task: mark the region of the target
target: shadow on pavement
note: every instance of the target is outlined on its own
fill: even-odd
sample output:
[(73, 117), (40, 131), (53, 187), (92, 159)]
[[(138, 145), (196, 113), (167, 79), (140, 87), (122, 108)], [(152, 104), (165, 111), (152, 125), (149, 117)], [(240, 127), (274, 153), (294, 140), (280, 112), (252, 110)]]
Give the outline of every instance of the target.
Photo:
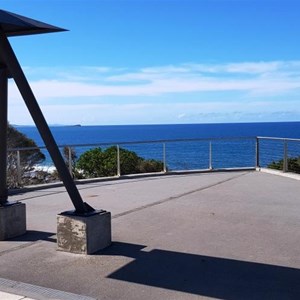
[(300, 299), (300, 270), (292, 268), (273, 265), (222, 258), (191, 254), (155, 249), (148, 252), (141, 250), (147, 246), (114, 242), (111, 247), (98, 253), (98, 255), (117, 255), (135, 258), (132, 262), (110, 274), (108, 278), (179, 291), (198, 295), (232, 300), (243, 299)]
[(32, 242), (40, 240), (51, 242), (55, 242), (56, 244), (56, 234), (54, 233), (40, 231), (28, 230), (25, 234), (9, 240), (10, 241), (14, 241), (18, 242), (22, 241), (27, 242)]

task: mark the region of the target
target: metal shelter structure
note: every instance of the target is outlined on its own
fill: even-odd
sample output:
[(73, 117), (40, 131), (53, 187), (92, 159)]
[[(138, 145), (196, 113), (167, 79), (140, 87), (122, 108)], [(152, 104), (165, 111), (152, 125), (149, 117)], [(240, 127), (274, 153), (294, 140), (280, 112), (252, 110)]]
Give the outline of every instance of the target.
[(8, 105), (8, 79), (13, 78), (19, 90), (50, 155), (71, 199), (75, 209), (74, 214), (83, 215), (89, 214), (95, 211), (93, 208), (83, 201), (75, 184), (67, 168), (60, 152), (41, 110), (35, 97), (25, 76), (14, 52), (7, 38), (13, 36), (28, 35), (55, 32), (65, 31), (67, 30), (57, 27), (6, 11), (0, 9), (0, 206), (4, 206), (13, 205), (8, 201), (7, 178), (7, 127), (8, 121), (7, 117)]

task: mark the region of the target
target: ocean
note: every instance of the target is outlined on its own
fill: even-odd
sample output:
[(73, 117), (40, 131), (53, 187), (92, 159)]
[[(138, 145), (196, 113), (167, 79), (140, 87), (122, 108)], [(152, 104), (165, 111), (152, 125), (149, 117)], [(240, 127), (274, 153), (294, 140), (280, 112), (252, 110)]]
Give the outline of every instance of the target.
[[(255, 140), (250, 137), (261, 136), (291, 138), (300, 138), (300, 122), (276, 122), (272, 123), (237, 123), (215, 124), (187, 124), (165, 125), (127, 125), (105, 126), (54, 126), (50, 127), (54, 137), (58, 145), (114, 144), (130, 142), (127, 146), (122, 144), (121, 147), (137, 152), (141, 156), (147, 159), (154, 159), (163, 160), (163, 143), (132, 144), (132, 142), (138, 142), (183, 139), (190, 139), (229, 138), (229, 140), (218, 141), (214, 140), (210, 143), (206, 141), (166, 142), (165, 146), (166, 152), (165, 156), (169, 170), (209, 168), (211, 163), (213, 168), (247, 167), (254, 166), (256, 157), (255, 150)], [(260, 146), (260, 164), (264, 166), (283, 157), (283, 141), (261, 141)], [(17, 126), (17, 129), (35, 141), (38, 146), (43, 146), (44, 144), (35, 126)], [(289, 144), (289, 156), (300, 156), (300, 144), (294, 142)], [(75, 149), (78, 156), (92, 147), (76, 146)], [(45, 165), (51, 165), (51, 160), (48, 153), (44, 151), (46, 158)], [(209, 154), (211, 149), (211, 159)]]

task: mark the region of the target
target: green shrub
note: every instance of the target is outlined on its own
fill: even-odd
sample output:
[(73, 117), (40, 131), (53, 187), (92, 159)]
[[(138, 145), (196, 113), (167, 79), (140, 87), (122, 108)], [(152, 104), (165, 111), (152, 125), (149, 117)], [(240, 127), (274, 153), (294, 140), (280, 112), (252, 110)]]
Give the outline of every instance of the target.
[[(288, 166), (288, 170), (289, 172), (300, 173), (300, 155), (299, 157), (289, 158), (287, 160)], [(283, 159), (280, 160), (276, 162), (274, 160), (272, 163), (268, 165), (268, 168), (279, 170), (283, 170)]]
[[(117, 149), (116, 145), (108, 148), (103, 151), (101, 148), (97, 148), (91, 149), (82, 154), (77, 161), (76, 168), (82, 172), (84, 176), (88, 178), (108, 176), (113, 176), (117, 174)], [(162, 171), (163, 166), (161, 162), (154, 160), (146, 160), (139, 156), (134, 152), (119, 147), (120, 161), (120, 170), (122, 175), (142, 173), (149, 172), (155, 172)]]
[(141, 161), (138, 167), (139, 169), (139, 173), (145, 173), (158, 172), (163, 170), (163, 163), (159, 161), (152, 159), (150, 160), (145, 160)]
[(98, 177), (103, 176), (104, 171), (103, 164), (103, 153), (101, 148), (95, 148), (87, 151), (80, 156), (78, 161), (77, 162), (76, 167), (81, 170), (82, 170), (84, 176), (87, 177)]

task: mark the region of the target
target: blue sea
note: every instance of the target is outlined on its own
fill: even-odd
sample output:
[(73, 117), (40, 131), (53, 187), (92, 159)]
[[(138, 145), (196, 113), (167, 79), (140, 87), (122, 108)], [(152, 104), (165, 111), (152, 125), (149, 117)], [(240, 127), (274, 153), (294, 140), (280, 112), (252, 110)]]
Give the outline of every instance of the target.
[[(155, 159), (164, 160), (163, 143), (132, 144), (132, 142), (186, 139), (200, 139), (231, 138), (227, 140), (214, 140), (210, 143), (207, 141), (165, 142), (165, 154), (167, 165), (170, 170), (189, 169), (204, 169), (209, 167), (218, 168), (243, 167), (251, 167), (255, 165), (255, 141), (252, 137), (261, 136), (291, 138), (300, 138), (300, 122), (276, 122), (272, 123), (237, 123), (215, 124), (145, 125), (87, 126), (56, 126), (50, 127), (58, 145), (73, 145), (96, 144), (104, 148), (108, 146), (100, 144), (116, 144), (130, 142), (130, 144), (122, 144), (121, 147), (137, 152), (141, 156), (147, 159)], [(283, 141), (261, 141), (260, 146), (260, 164), (264, 166), (273, 161), (281, 159), (283, 155)], [(38, 146), (45, 146), (35, 126), (19, 126), (16, 128), (35, 141)], [(288, 147), (290, 156), (300, 156), (300, 143), (291, 142)], [(78, 156), (93, 146), (76, 146), (75, 149)], [(52, 161), (45, 150), (46, 158), (45, 164), (50, 165)], [(241, 136), (245, 139), (240, 140)]]

